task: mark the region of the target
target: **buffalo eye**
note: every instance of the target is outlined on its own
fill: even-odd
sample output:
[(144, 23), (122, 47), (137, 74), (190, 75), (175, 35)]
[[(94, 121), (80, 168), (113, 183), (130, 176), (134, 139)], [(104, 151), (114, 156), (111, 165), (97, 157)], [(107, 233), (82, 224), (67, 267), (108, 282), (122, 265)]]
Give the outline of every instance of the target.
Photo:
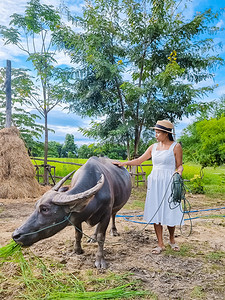
[(47, 213), (49, 210), (49, 208), (45, 206), (41, 206), (40, 208), (40, 212), (43, 213)]

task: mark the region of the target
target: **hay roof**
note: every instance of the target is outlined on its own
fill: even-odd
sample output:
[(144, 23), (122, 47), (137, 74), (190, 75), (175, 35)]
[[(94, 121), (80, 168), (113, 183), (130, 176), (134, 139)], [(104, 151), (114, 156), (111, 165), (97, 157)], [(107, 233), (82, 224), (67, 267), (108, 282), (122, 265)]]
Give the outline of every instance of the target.
[(40, 194), (40, 187), (35, 177), (35, 169), (28, 155), (27, 150), (23, 141), (20, 137), (20, 134), (18, 129), (14, 127), (9, 128), (5, 128), (0, 130), (0, 198), (13, 198), (34, 197), (38, 197)]

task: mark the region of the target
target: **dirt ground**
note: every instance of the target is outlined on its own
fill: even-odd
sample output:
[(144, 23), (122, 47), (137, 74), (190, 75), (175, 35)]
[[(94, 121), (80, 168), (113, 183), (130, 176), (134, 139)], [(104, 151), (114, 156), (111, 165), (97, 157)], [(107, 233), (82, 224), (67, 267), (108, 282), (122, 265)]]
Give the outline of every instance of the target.
[[(213, 214), (220, 215), (221, 213), (221, 218), (199, 218), (193, 220), (193, 227), (191, 235), (187, 237), (181, 234), (179, 228), (176, 229), (177, 236), (176, 240), (182, 251), (179, 253), (175, 253), (169, 249), (168, 242), (168, 234), (165, 228), (164, 235), (165, 241), (167, 246), (165, 251), (159, 255), (152, 254), (151, 251), (156, 244), (156, 239), (152, 225), (144, 226), (146, 225), (127, 221), (121, 217), (116, 218), (117, 226), (120, 236), (114, 237), (110, 236), (108, 227), (105, 246), (105, 255), (108, 265), (108, 271), (123, 273), (132, 272), (135, 278), (139, 279), (144, 283), (144, 288), (154, 292), (158, 299), (225, 299), (225, 266), (224, 268), (225, 260), (224, 256), (225, 248), (225, 227), (224, 210), (218, 210), (191, 214), (191, 217)], [(32, 251), (40, 258), (50, 258), (60, 262), (66, 265), (68, 271), (83, 270), (94, 269), (95, 254), (97, 249), (97, 244), (87, 242), (87, 237), (84, 237), (82, 245), (85, 252), (81, 255), (75, 255), (73, 252), (74, 230), (71, 225), (54, 236), (45, 240), (40, 241), (31, 247)], [(12, 232), (23, 223), (33, 210), (36, 199), (0, 199), (0, 225), (1, 231), (0, 242), (0, 246), (6, 245), (11, 238)], [(192, 196), (191, 202), (195, 203), (193, 207), (202, 209), (207, 201), (204, 196)], [(140, 210), (128, 210), (124, 208), (117, 214), (130, 215), (138, 215), (144, 213)], [(89, 227), (87, 224), (83, 224), (83, 230), (85, 234), (91, 235), (94, 229)], [(219, 199), (215, 199), (213, 207), (224, 207), (223, 201)], [(185, 235), (190, 228), (190, 224), (183, 228)], [(133, 220), (142, 222), (142, 218), (131, 218)], [(129, 202), (134, 200), (132, 195)]]

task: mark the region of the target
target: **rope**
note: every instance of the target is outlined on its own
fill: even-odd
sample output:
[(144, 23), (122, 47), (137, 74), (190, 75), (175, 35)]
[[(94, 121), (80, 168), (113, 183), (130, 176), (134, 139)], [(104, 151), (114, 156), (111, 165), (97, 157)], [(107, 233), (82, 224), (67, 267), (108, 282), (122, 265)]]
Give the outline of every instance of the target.
[[(207, 211), (214, 210), (225, 209), (225, 207), (219, 208), (206, 209), (198, 210), (191, 211), (191, 206), (189, 202), (186, 198), (185, 196), (186, 192), (186, 185), (185, 187), (182, 177), (178, 174), (180, 173), (174, 173), (170, 180), (161, 202), (160, 202), (159, 206), (153, 216), (150, 220), (149, 222), (143, 222), (131, 220), (128, 218), (139, 217), (143, 217), (143, 215), (130, 216), (128, 215), (116, 215), (116, 217), (122, 217), (127, 221), (140, 224), (145, 224), (145, 225), (141, 231), (141, 232), (146, 228), (148, 224), (153, 224), (151, 222), (160, 208), (164, 200), (170, 184), (171, 182), (171, 194), (169, 198), (168, 199), (170, 209), (174, 209), (180, 206), (180, 209), (182, 213), (182, 216), (180, 224), (180, 228), (181, 234), (183, 234), (184, 235), (182, 231), (182, 222), (185, 221), (190, 221), (190, 231), (188, 235), (186, 236), (189, 236), (192, 232), (192, 220), (195, 219), (200, 218), (204, 218), (204, 216), (192, 217), (191, 219), (190, 213), (194, 212)], [(188, 214), (189, 218), (184, 219), (184, 214)]]
[[(91, 237), (83, 232), (81, 229), (76, 226), (69, 220), (68, 220), (70, 224), (74, 226), (76, 230), (77, 230), (85, 236), (94, 242), (98, 242), (97, 240), (92, 237)], [(98, 243), (103, 243), (104, 245), (104, 241), (98, 241), (100, 242)]]
[(45, 227), (36, 231), (32, 232), (30, 232), (23, 235), (26, 236), (38, 233), (45, 230), (59, 225), (62, 224), (67, 221), (73, 226), (74, 226), (75, 229), (82, 233), (82, 234), (95, 242), (102, 243), (106, 242), (104, 241), (98, 241), (95, 239), (86, 234), (79, 228), (72, 223), (70, 219), (72, 212), (69, 212), (71, 213), (67, 216), (65, 216), (63, 220), (58, 222)]
[(159, 210), (163, 202), (164, 201), (168, 190), (171, 182), (173, 178), (173, 176), (172, 176), (169, 182), (163, 197), (159, 205), (159, 206), (154, 214), (150, 220), (146, 224), (140, 232), (141, 232), (146, 228), (148, 224), (151, 224), (151, 222)]
[(218, 210), (225, 209), (225, 207), (220, 207), (222, 208), (217, 208), (203, 209), (190, 211), (190, 213), (194, 213), (204, 211)]
[[(143, 214), (139, 214), (141, 215), (117, 215), (115, 216), (119, 218), (123, 218), (127, 221), (142, 224), (147, 224), (147, 222), (142, 222), (138, 221), (130, 220), (130, 218), (134, 218), (143, 217)], [(189, 211), (189, 213), (193, 213), (200, 212), (209, 211), (220, 210), (225, 209), (225, 207), (218, 207), (220, 208), (215, 208), (205, 209), (195, 210)], [(203, 218), (208, 217), (213, 217), (218, 216), (225, 217), (225, 215), (208, 215), (204, 216), (198, 216), (190, 218), (191, 219)], [(190, 219), (188, 218), (183, 220), (186, 221)], [(185, 210), (184, 213), (187, 213)], [(149, 223), (152, 224), (154, 223)]]
[(32, 232), (30, 232), (22, 235), (26, 235), (24, 236), (35, 234), (45, 230), (59, 225), (62, 224), (67, 221), (70, 222), (70, 219), (69, 221), (71, 214), (71, 213), (67, 216), (65, 216), (63, 220), (59, 222), (53, 224), (45, 227), (36, 231)]
[(175, 173), (174, 175), (173, 173), (173, 178), (171, 186), (171, 194), (169, 199), (168, 200), (170, 209), (174, 209), (179, 206), (182, 200), (185, 200), (185, 188), (183, 182), (183, 180), (179, 173)]
[(190, 227), (190, 231), (187, 236), (189, 236), (192, 232), (192, 220), (190, 217), (190, 212), (191, 206), (189, 202), (186, 198), (185, 196), (186, 192), (186, 189), (182, 178), (179, 173), (177, 173), (177, 172), (173, 174), (173, 178), (171, 186), (171, 194), (168, 200), (169, 206), (171, 210), (180, 207), (180, 209), (182, 213), (182, 217), (180, 223), (180, 231), (182, 235), (184, 235), (182, 229), (182, 223), (184, 220), (184, 215), (185, 213), (189, 215)]

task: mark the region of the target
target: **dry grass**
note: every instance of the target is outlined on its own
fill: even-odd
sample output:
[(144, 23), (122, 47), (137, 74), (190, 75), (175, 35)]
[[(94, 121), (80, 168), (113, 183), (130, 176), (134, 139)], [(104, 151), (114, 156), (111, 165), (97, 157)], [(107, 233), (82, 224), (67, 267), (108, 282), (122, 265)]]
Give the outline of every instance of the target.
[(35, 170), (31, 162), (27, 152), (26, 148), (22, 139), (20, 138), (18, 129), (14, 127), (1, 129), (0, 132), (0, 180), (0, 198), (13, 198), (38, 197), (40, 194), (40, 187), (38, 183), (35, 178)]

